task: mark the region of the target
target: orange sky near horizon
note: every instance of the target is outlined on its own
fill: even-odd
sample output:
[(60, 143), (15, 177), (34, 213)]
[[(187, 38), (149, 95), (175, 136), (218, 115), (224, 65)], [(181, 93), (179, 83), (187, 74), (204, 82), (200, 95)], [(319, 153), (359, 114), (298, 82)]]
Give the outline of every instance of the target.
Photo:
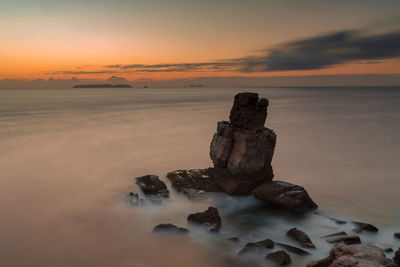
[[(339, 0), (322, 3), (316, 0), (311, 0), (304, 4), (293, 0), (278, 1), (266, 0), (254, 0), (251, 4), (236, 0), (215, 2), (210, 0), (198, 1), (182, 1), (178, 0), (164, 1), (120, 0), (110, 1), (106, 0), (90, 1), (11, 0), (0, 3), (0, 35), (2, 39), (0, 53), (0, 79), (47, 79), (51, 77), (65, 79), (73, 77), (84, 79), (106, 79), (113, 75), (129, 80), (146, 79), (163, 80), (211, 76), (248, 76), (253, 77), (358, 74), (400, 74), (400, 61), (397, 57), (374, 60), (358, 60), (306, 70), (266, 71), (258, 72), (207, 70), (136, 72), (121, 71), (117, 69), (106, 69), (105, 65), (202, 63), (241, 58), (256, 55), (283, 44), (341, 30), (370, 28), (371, 25), (388, 25), (388, 18), (398, 18), (396, 8), (400, 6), (399, 2), (390, 0), (384, 5), (368, 0), (357, 0), (353, 2)], [(64, 74), (63, 71), (101, 72), (84, 74), (76, 73)], [(340, 12), (340, 19), (336, 16)]]

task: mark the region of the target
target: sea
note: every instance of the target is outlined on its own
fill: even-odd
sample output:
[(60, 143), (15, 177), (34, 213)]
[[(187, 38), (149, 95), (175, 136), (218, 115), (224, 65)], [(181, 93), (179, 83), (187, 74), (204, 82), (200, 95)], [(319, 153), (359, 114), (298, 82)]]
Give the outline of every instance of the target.
[[(400, 228), (400, 88), (389, 87), (343, 87), (277, 88), (108, 88), (98, 89), (0, 89), (0, 252), (0, 266), (13, 267), (75, 267), (242, 266), (273, 266), (263, 259), (267, 252), (243, 256), (236, 255), (246, 243), (267, 239), (292, 245), (298, 245), (285, 234), (292, 226), (305, 231), (316, 245), (317, 249), (308, 249), (310, 256), (300, 256), (290, 253), (294, 266), (304, 266), (309, 261), (327, 256), (332, 246), (322, 236), (341, 231), (352, 232), (355, 220), (377, 225), (379, 233), (360, 233), (362, 242), (396, 250), (400, 244), (393, 236)], [(172, 189), (169, 181), (165, 177), (168, 172), (181, 169), (197, 169), (212, 166), (209, 154), (210, 143), (218, 121), (229, 119), (229, 113), (236, 93), (253, 91), (270, 100), (266, 125), (277, 133), (277, 145), (272, 163), (276, 179), (302, 185), (319, 206), (318, 213), (295, 214), (271, 208), (250, 196), (235, 197), (219, 193), (212, 194), (205, 201), (192, 201)], [(148, 174), (158, 175), (167, 185), (171, 192), (170, 198), (158, 203), (148, 202), (135, 183), (135, 177)], [(188, 214), (205, 210), (209, 206), (218, 207), (222, 220), (222, 230), (216, 235), (187, 224)], [(169, 235), (152, 233), (152, 229), (159, 223), (172, 223), (190, 229), (189, 235)], [(125, 199), (129, 192), (139, 193), (146, 203), (138, 206), (130, 205)], [(240, 237), (237, 243), (226, 241), (230, 237)], [(343, 220), (346, 224), (337, 224), (332, 218)]]

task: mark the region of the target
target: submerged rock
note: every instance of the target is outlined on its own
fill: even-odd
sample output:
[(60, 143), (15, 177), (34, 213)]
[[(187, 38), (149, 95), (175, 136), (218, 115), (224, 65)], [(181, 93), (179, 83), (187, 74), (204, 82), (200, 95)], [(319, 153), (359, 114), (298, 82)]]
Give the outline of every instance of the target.
[(207, 192), (223, 192), (222, 188), (217, 184), (211, 173), (211, 167), (206, 169), (202, 169), (180, 170), (174, 171), (167, 174), (167, 178), (171, 181), (173, 188), (179, 192), (181, 192), (190, 196), (191, 193), (196, 192), (202, 191)]
[(221, 219), (218, 212), (217, 208), (213, 207), (209, 207), (206, 211), (192, 214), (189, 215), (187, 219), (190, 223), (198, 224), (206, 226), (209, 230), (214, 232), (219, 230), (221, 226)]
[(352, 223), (356, 225), (356, 227), (353, 231), (360, 233), (365, 230), (366, 231), (373, 232), (377, 232), (380, 230), (377, 227), (371, 224), (360, 222), (353, 221)]
[(268, 254), (265, 258), (265, 259), (273, 262), (278, 265), (282, 266), (284, 265), (288, 265), (291, 263), (291, 259), (289, 255), (284, 251), (282, 250), (281, 250)]
[(360, 244), (361, 242), (360, 237), (356, 235), (350, 235), (348, 236), (332, 237), (326, 240), (329, 243), (338, 243), (342, 242), (347, 245), (356, 244)]
[(153, 230), (153, 232), (165, 232), (181, 234), (186, 234), (190, 231), (188, 229), (181, 227), (179, 227), (175, 225), (170, 223), (165, 223), (167, 224), (160, 224), (156, 226)]
[(144, 175), (146, 176), (136, 177), (136, 183), (140, 188), (143, 192), (145, 194), (149, 195), (165, 197), (169, 197), (169, 192), (164, 182), (160, 180), (158, 176), (154, 175)]
[(265, 183), (254, 189), (251, 193), (257, 198), (265, 201), (275, 206), (296, 211), (300, 211), (314, 209), (318, 207), (313, 201), (310, 197), (307, 192), (303, 187), (285, 182), (278, 181), (271, 182)]
[(258, 94), (254, 93), (240, 93), (235, 96), (235, 100), (230, 115), (230, 122), (226, 121), (217, 122), (217, 131), (214, 135), (210, 147), (210, 156), (214, 164), (214, 168), (213, 172), (217, 183), (221, 186), (226, 193), (239, 195), (246, 194), (250, 194), (253, 189), (264, 182), (273, 180), (273, 172), (271, 164), (276, 142), (276, 134), (271, 130), (264, 127), (265, 120), (267, 115), (268, 99), (259, 99)]
[(126, 196), (126, 202), (130, 204), (131, 205), (135, 205), (135, 206), (139, 205), (144, 204), (144, 200), (139, 197), (139, 194), (131, 192)]
[(274, 248), (274, 242), (270, 239), (266, 239), (261, 241), (255, 242), (250, 242), (246, 244), (244, 248), (243, 248), (239, 251), (238, 255), (241, 255), (254, 252), (262, 252), (266, 249), (270, 249)]
[(292, 228), (285, 234), (288, 236), (297, 241), (301, 246), (311, 248), (315, 248), (315, 246), (309, 237), (306, 233), (296, 228)]
[(394, 237), (400, 239), (400, 232), (396, 232), (398, 233), (394, 233)]
[(364, 244), (360, 245), (350, 245), (336, 246), (330, 251), (330, 255), (326, 258), (318, 261), (314, 261), (307, 264), (307, 267), (371, 267), (390, 266), (394, 266), (391, 260), (387, 259), (382, 249), (372, 245)]
[(301, 256), (307, 255), (311, 254), (310, 253), (302, 249), (289, 245), (283, 243), (275, 242), (274, 242), (277, 246), (281, 247), (288, 251)]

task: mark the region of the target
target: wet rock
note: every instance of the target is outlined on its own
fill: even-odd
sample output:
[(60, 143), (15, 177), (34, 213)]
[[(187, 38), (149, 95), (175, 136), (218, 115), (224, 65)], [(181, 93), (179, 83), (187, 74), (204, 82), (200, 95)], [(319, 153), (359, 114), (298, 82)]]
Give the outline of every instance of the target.
[(285, 182), (278, 181), (271, 182), (265, 183), (254, 189), (251, 193), (257, 198), (263, 200), (275, 206), (287, 209), (298, 211), (302, 211), (306, 210), (315, 209), (318, 207), (312, 200), (307, 192), (303, 187)]
[(393, 258), (393, 262), (398, 265), (400, 265), (400, 247), (396, 252)]
[(385, 248), (382, 250), (386, 253), (390, 253), (394, 251), (393, 248)]
[(350, 236), (332, 237), (326, 240), (329, 243), (340, 243), (342, 242), (347, 245), (356, 244), (360, 244), (361, 242), (360, 237), (356, 235), (348, 235)]
[(219, 230), (221, 226), (221, 219), (218, 212), (217, 208), (213, 207), (209, 207), (206, 211), (192, 214), (189, 215), (187, 219), (190, 223), (198, 224), (206, 226), (210, 231), (214, 232)]
[(319, 261), (314, 261), (307, 264), (307, 267), (371, 267), (390, 266), (394, 266), (391, 260), (387, 259), (383, 251), (379, 248), (375, 246), (366, 244), (362, 244), (360, 245), (350, 245), (336, 246), (330, 251), (330, 255), (326, 258)]
[(291, 259), (289, 255), (284, 251), (282, 250), (281, 250), (268, 254), (265, 258), (265, 259), (273, 262), (278, 265), (282, 266), (284, 265), (288, 265), (291, 263)]
[(181, 170), (174, 171), (167, 174), (167, 177), (171, 182), (174, 189), (185, 194), (190, 198), (192, 197), (196, 198), (200, 193), (204, 195), (204, 194), (200, 192), (223, 192), (222, 188), (216, 183), (211, 173), (210, 168), (205, 169), (201, 169)]
[(230, 115), (230, 122), (226, 121), (217, 122), (217, 131), (214, 135), (210, 147), (210, 156), (214, 164), (214, 168), (213, 172), (217, 183), (221, 186), (226, 193), (231, 194), (250, 194), (253, 189), (264, 182), (271, 181), (273, 177), (273, 172), (271, 164), (276, 142), (276, 134), (271, 130), (264, 127), (267, 112), (268, 100), (264, 99), (259, 100), (258, 94), (254, 93), (240, 93), (235, 96), (235, 100)]
[(339, 232), (331, 234), (324, 236), (322, 237), (325, 238), (326, 238), (338, 236), (347, 236), (347, 233), (343, 231), (342, 231), (340, 232)]
[(262, 252), (266, 249), (270, 249), (274, 248), (274, 242), (270, 239), (266, 239), (261, 241), (255, 242), (250, 242), (246, 244), (244, 248), (243, 248), (239, 251), (238, 255), (241, 255), (246, 254), (252, 252)]
[(356, 228), (352, 230), (358, 233), (360, 233), (365, 230), (365, 231), (372, 232), (377, 232), (380, 230), (377, 227), (371, 224), (360, 222), (353, 221), (352, 223), (356, 225)]
[(127, 204), (133, 205), (135, 206), (144, 204), (144, 200), (139, 197), (139, 194), (131, 192), (126, 196), (125, 200)]
[(396, 232), (398, 233), (394, 233), (394, 237), (400, 239), (400, 232)]
[(315, 246), (312, 242), (308, 235), (304, 232), (296, 228), (292, 228), (285, 234), (290, 237), (299, 243), (301, 246), (311, 248), (315, 248)]
[(136, 183), (140, 188), (143, 192), (145, 194), (149, 195), (165, 197), (169, 197), (169, 192), (164, 182), (160, 180), (158, 176), (154, 175), (145, 175), (147, 176), (136, 177)]
[(289, 245), (283, 243), (275, 242), (273, 243), (278, 246), (283, 248), (288, 251), (301, 256), (305, 255), (309, 255), (310, 253), (302, 249)]
[(165, 232), (181, 234), (186, 234), (190, 231), (188, 229), (181, 227), (179, 227), (175, 225), (170, 223), (165, 223), (167, 224), (160, 224), (156, 226), (153, 230), (153, 232)]

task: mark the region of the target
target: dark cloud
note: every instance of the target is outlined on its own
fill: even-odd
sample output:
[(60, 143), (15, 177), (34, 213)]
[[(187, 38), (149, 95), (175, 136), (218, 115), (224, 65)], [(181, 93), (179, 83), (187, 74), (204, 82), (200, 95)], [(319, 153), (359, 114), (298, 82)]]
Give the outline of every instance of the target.
[(376, 60), (400, 57), (400, 31), (396, 31), (377, 35), (366, 35), (360, 31), (342, 31), (334, 33), (315, 37), (298, 41), (292, 42), (270, 50), (268, 54), (262, 58), (257, 58), (255, 61), (249, 60), (245, 69), (247, 71), (257, 70), (272, 71), (299, 70), (313, 70), (350, 62), (368, 60)]
[(400, 30), (378, 34), (368, 34), (364, 31), (358, 30), (347, 30), (313, 37), (282, 44), (274, 48), (266, 50), (257, 55), (239, 58), (229, 59), (224, 59), (207, 62), (173, 63), (149, 64), (131, 64), (123, 65), (119, 64), (105, 65), (102, 69), (94, 71), (85, 71), (82, 69), (51, 72), (47, 74), (69, 74), (74, 75), (97, 74), (111, 74), (146, 73), (175, 72), (220, 72), (235, 71), (244, 73), (249, 72), (264, 72), (281, 71), (304, 70), (315, 70), (351, 62), (357, 62), (365, 64), (375, 64), (383, 60), (400, 57)]
[(103, 67), (110, 69), (131, 70), (138, 72), (175, 72), (198, 71), (229, 71), (252, 72), (286, 71), (293, 70), (313, 70), (325, 68), (331, 66), (355, 61), (376, 60), (380, 60), (400, 57), (400, 31), (396, 31), (382, 34), (371, 35), (367, 35), (362, 31), (342, 31), (287, 43), (268, 50), (264, 50), (264, 54), (234, 59), (219, 60), (211, 62), (168, 64), (153, 64), (107, 65)]

